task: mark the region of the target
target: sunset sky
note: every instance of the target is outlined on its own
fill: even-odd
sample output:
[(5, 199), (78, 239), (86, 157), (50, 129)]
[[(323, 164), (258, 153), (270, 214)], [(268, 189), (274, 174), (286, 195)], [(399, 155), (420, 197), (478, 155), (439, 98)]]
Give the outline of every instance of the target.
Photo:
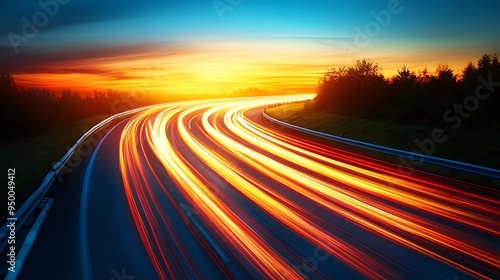
[(417, 72), (425, 67), (433, 71), (439, 63), (446, 63), (459, 73), (468, 61), (476, 61), (482, 54), (499, 52), (500, 1), (439, 1), (421, 0), (383, 1), (289, 0), (285, 1), (255, 0), (173, 0), (152, 1), (42, 0), (38, 1), (1, 1), (0, 8), (2, 20), (0, 46), (0, 72), (13, 74), (19, 84), (59, 90), (68, 88), (84, 93), (94, 89), (145, 90), (153, 92), (178, 93), (204, 93), (227, 92), (241, 88), (256, 87), (267, 89), (280, 89), (292, 92), (313, 92), (322, 74), (328, 67), (351, 64), (357, 59), (368, 58), (380, 64), (385, 75), (391, 77), (404, 64)]

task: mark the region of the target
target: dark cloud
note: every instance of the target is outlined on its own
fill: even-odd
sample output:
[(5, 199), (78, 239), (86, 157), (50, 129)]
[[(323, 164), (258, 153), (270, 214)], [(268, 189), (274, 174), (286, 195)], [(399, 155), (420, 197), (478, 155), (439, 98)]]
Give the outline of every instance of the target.
[[(68, 4), (58, 4), (58, 11), (53, 16), (49, 18), (48, 24), (43, 28), (43, 33), (54, 29), (88, 23), (107, 21), (112, 20), (138, 17), (157, 14), (163, 11), (174, 9), (177, 2), (153, 0), (145, 1), (127, 1), (117, 0), (97, 1), (69, 0)], [(37, 3), (40, 1), (22, 1), (23, 5), (12, 1), (1, 1), (0, 8), (2, 11), (2, 24), (0, 27), (0, 34), (8, 34), (9, 32), (20, 33), (23, 25), (22, 17), (25, 17), (31, 21), (36, 13), (45, 9)], [(58, 3), (57, 0), (41, 0), (42, 3)], [(54, 5), (50, 5), (50, 9), (53, 10)]]
[[(135, 43), (126, 45), (110, 44), (79, 45), (78, 47), (71, 46), (66, 48), (60, 47), (57, 50), (52, 48), (26, 48), (23, 52), (16, 55), (3, 55), (13, 52), (9, 47), (0, 47), (1, 56), (0, 73), (37, 73), (41, 72), (50, 73), (57, 73), (71, 69), (75, 70), (74, 66), (68, 69), (67, 65), (78, 64), (82, 62), (89, 63), (92, 61), (98, 62), (108, 61), (112, 62), (121, 59), (137, 60), (155, 58), (160, 56), (164, 57), (186, 51), (187, 47), (171, 43)], [(58, 65), (66, 65), (62, 70), (57, 69)]]

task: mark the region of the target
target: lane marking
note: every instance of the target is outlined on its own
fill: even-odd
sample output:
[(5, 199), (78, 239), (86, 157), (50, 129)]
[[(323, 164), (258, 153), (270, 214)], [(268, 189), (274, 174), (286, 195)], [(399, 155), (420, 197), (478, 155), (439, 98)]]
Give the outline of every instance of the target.
[(92, 170), (95, 159), (100, 148), (110, 133), (120, 125), (124, 120), (112, 128), (103, 138), (99, 143), (96, 148), (90, 160), (85, 174), (80, 205), (80, 246), (81, 258), (82, 278), (88, 280), (93, 280), (92, 270), (91, 266), (89, 249), (88, 242), (88, 209), (87, 205), (88, 201), (88, 192), (89, 188), (90, 174)]

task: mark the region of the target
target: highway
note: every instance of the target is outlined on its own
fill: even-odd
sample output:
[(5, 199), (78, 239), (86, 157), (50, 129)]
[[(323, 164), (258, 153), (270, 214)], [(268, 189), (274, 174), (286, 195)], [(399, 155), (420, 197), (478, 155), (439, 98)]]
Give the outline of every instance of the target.
[(271, 124), (262, 117), (263, 109), (270, 104), (310, 98), (310, 95), (186, 101), (157, 105), (115, 124), (67, 179), (54, 185), (48, 196), (55, 197), (55, 202), (39, 234), (19, 279), (343, 279), (500, 279), (500, 191), (417, 171), (410, 176), (401, 173), (395, 165), (337, 148), (325, 141), (317, 142), (312, 137)]

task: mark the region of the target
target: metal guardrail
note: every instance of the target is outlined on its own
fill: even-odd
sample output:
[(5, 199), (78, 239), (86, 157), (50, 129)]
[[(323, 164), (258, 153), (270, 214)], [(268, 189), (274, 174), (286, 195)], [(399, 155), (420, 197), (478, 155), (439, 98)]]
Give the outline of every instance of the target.
[[(134, 114), (157, 105), (152, 105), (131, 110), (114, 115), (103, 121), (98, 124), (85, 133), (51, 169), (42, 181), (40, 185), (19, 208), (13, 218), (16, 218), (16, 227), (20, 228), (38, 205), (52, 185), (56, 177), (75, 152), (79, 145), (94, 133), (108, 124), (123, 117)], [(263, 111), (263, 116), (270, 121), (288, 128), (348, 145), (409, 159), (414, 153), (364, 142), (345, 138), (320, 132), (297, 126), (272, 118)], [(493, 178), (500, 179), (500, 170), (456, 161), (430, 156), (418, 154), (427, 163), (481, 175)], [(7, 243), (8, 221), (6, 221), (0, 230), (0, 252), (4, 249)], [(270, 105), (269, 107), (284, 104), (284, 103)], [(286, 102), (290, 104), (295, 102)]]
[[(321, 132), (290, 124), (273, 118), (266, 114), (264, 109), (263, 116), (270, 121), (288, 128), (337, 142), (365, 149), (408, 159), (412, 159), (416, 154), (411, 152), (405, 151), (383, 146), (345, 138)], [(431, 156), (420, 154), (417, 156), (422, 159), (422, 162), (444, 167), (476, 174), (489, 177), (491, 178), (500, 179), (500, 170), (462, 162)], [(273, 107), (276, 105), (268, 106)]]
[[(16, 228), (21, 228), (27, 219), (36, 208), (50, 188), (56, 177), (68, 162), (75, 152), (79, 145), (89, 138), (94, 133), (114, 121), (123, 117), (128, 116), (155, 106), (156, 105), (151, 105), (119, 113), (108, 118), (102, 121), (93, 127), (82, 136), (79, 139), (67, 152), (60, 160), (53, 165), (51, 169), (42, 181), (40, 185), (17, 210), (14, 217), (8, 217), (11, 218), (15, 218)], [(7, 244), (9, 230), (7, 226), (10, 222), (8, 219), (3, 225), (3, 226), (0, 230), (0, 252), (4, 249)]]

